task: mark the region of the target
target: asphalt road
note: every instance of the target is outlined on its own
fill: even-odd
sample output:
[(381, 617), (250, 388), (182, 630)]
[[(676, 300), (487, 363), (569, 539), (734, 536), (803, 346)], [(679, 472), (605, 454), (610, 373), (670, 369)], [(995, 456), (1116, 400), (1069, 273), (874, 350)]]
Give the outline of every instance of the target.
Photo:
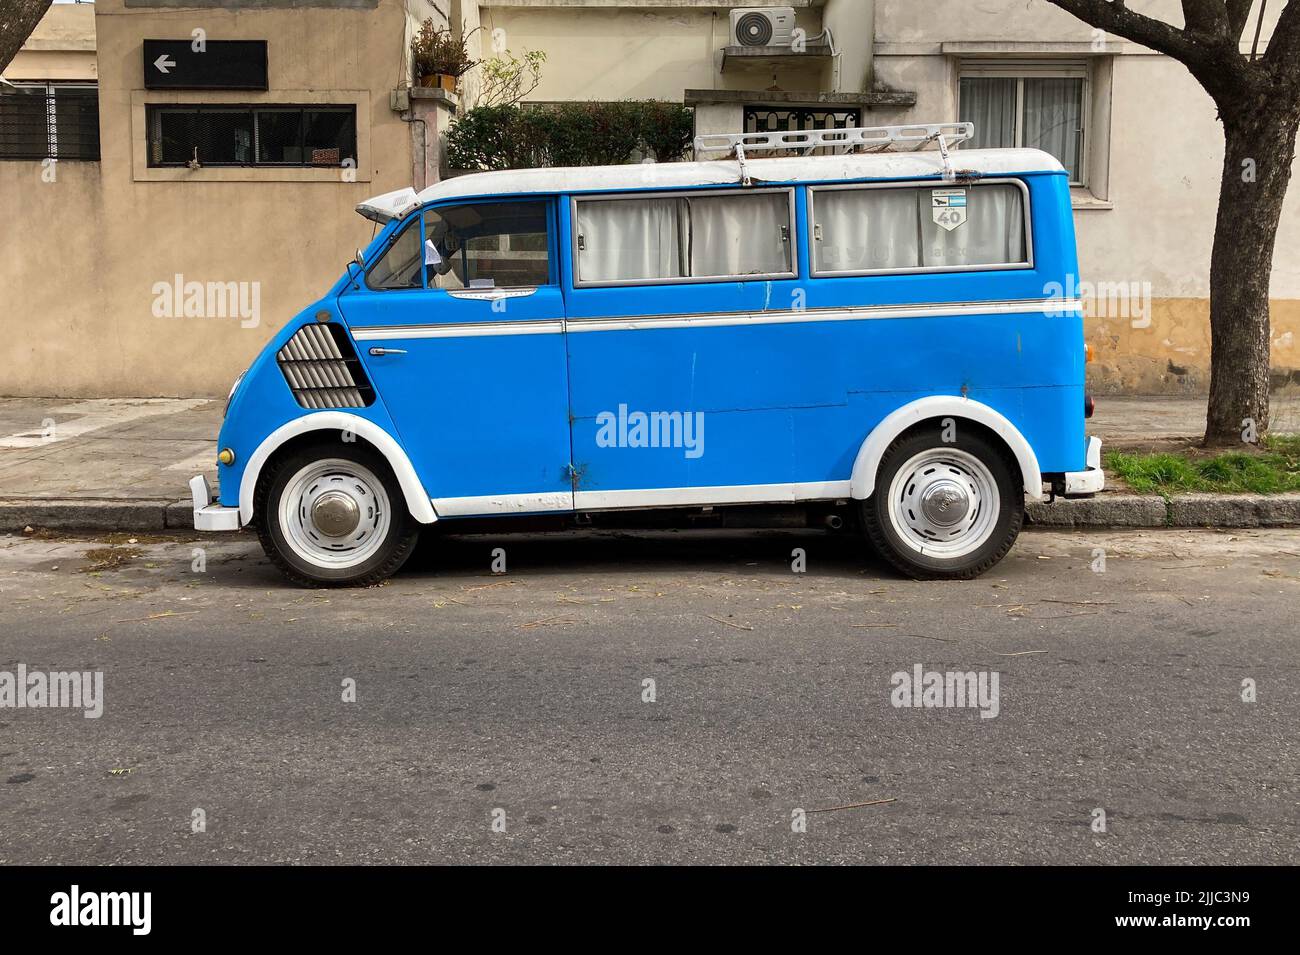
[[(364, 591), (303, 591), (284, 584), (247, 537), (84, 540), (0, 538), (0, 671), (102, 670), (104, 714), (87, 720), (79, 709), (0, 708), (0, 863), (488, 862), (583, 863), (1295, 863), (1300, 836), (1299, 531), (1081, 534), (1029, 532), (994, 574), (967, 584), (905, 582), (848, 539), (813, 534), (610, 534), (432, 540), (395, 581)], [(973, 708), (895, 708), (893, 673), (922, 669), (998, 674), (997, 717)], [(507, 574), (490, 573), (491, 549), (506, 548)], [(806, 549), (807, 572), (791, 572), (792, 548)], [(1256, 702), (1242, 701), (1245, 679), (1256, 681)], [(355, 702), (344, 702), (345, 681), (355, 681)]]

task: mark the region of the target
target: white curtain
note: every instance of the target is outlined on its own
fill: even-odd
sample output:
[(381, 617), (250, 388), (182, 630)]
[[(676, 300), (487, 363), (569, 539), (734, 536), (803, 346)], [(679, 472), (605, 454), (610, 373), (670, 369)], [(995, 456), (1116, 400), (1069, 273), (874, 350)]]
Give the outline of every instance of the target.
[(686, 276), (686, 259), (685, 222), (682, 202), (671, 199), (647, 199), (580, 201), (577, 206), (578, 258), (578, 278), (590, 282), (673, 278)]
[(970, 143), (970, 148), (996, 148), (1015, 146), (1015, 129), (1017, 82), (1016, 78), (978, 77), (965, 77), (960, 80), (959, 99), (959, 121), (975, 123), (975, 134)]
[(791, 271), (789, 199), (785, 193), (762, 193), (745, 195), (579, 201), (576, 227), (579, 238), (578, 277), (583, 282), (626, 281), (696, 277), (783, 273)]
[(860, 189), (837, 191), (818, 191), (813, 205), (821, 237), (813, 242), (814, 267), (819, 271), (854, 271), (876, 269), (915, 268), (921, 263), (915, 189)]
[[(815, 223), (822, 237), (813, 239), (815, 269), (825, 272), (1011, 264), (1026, 262), (1023, 198), (1019, 187), (1011, 183), (957, 187), (818, 190), (814, 202)], [(950, 231), (934, 222), (935, 193), (944, 194), (944, 202), (965, 199), (966, 220)]]
[(1056, 157), (1068, 170), (1071, 181), (1079, 181), (1080, 144), (1082, 132), (1082, 102), (1083, 80), (1079, 78), (1025, 78), (1024, 83), (1024, 146), (1041, 149)]
[(786, 193), (760, 193), (747, 195), (688, 197), (685, 201), (688, 207), (691, 234), (690, 257), (690, 275), (695, 276), (724, 276), (789, 272), (791, 268), (789, 228), (790, 224), (789, 199)]
[(1009, 183), (965, 187), (966, 222), (950, 231), (934, 222), (932, 192), (953, 190), (918, 190), (918, 208), (922, 237), (922, 266), (930, 267), (1007, 264), (1025, 262), (1025, 238), (1022, 194), (1018, 186)]

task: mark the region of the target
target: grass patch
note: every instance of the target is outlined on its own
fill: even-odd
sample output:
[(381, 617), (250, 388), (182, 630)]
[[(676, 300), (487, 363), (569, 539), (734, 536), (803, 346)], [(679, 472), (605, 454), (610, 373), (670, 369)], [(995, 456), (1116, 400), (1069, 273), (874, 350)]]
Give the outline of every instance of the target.
[(1270, 434), (1264, 437), (1262, 443), (1266, 450), (1286, 455), (1293, 458), (1300, 458), (1300, 434), (1284, 434), (1274, 435)]
[(1106, 455), (1106, 468), (1120, 477), (1137, 492), (1167, 495), (1177, 492), (1203, 492), (1271, 494), (1300, 490), (1300, 435), (1269, 435), (1264, 438), (1258, 450), (1228, 452), (1211, 456), (1174, 453), (1155, 453), (1147, 454), (1111, 452)]

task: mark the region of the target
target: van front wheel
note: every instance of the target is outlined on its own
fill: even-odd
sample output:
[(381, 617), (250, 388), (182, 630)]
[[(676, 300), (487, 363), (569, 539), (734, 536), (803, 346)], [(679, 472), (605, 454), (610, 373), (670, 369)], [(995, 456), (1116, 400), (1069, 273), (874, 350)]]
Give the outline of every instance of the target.
[(384, 580), (399, 569), (415, 547), (420, 525), (410, 517), (399, 485), (384, 460), (369, 448), (333, 445), (301, 448), (271, 462), (259, 480), (255, 504), (260, 542), (269, 559), (293, 582), (306, 586), (365, 586)]
[(1017, 538), (1024, 518), (1024, 495), (1018, 468), (1008, 452), (972, 428), (958, 429), (953, 441), (944, 442), (939, 428), (925, 428), (899, 437), (885, 452), (878, 471), (874, 493), (862, 504), (863, 522), (870, 541), (891, 564), (914, 579), (973, 579), (1002, 560)]

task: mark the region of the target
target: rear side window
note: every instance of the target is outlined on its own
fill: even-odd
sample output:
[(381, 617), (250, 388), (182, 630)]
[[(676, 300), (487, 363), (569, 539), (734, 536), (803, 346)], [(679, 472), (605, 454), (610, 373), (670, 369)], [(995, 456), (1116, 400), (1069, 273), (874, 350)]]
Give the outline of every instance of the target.
[(857, 274), (868, 272), (925, 271), (1026, 267), (1030, 266), (1026, 190), (1016, 181), (962, 186), (945, 184), (921, 187), (816, 188), (811, 191), (813, 231), (812, 262), (814, 274)]
[(793, 276), (791, 249), (792, 223), (791, 192), (784, 190), (737, 193), (579, 199), (574, 202), (576, 284), (643, 284), (702, 281), (730, 278)]

